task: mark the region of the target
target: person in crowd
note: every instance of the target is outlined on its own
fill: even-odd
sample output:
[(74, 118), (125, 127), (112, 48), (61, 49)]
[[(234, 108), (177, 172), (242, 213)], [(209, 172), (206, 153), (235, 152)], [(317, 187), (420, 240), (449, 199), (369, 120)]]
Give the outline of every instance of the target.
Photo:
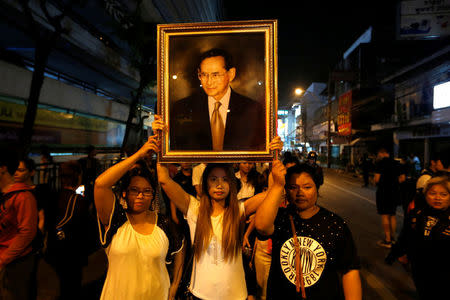
[(93, 205), (94, 197), (93, 191), (94, 187), (94, 183), (96, 178), (100, 173), (101, 170), (100, 161), (96, 158), (97, 152), (96, 148), (92, 145), (87, 146), (87, 156), (79, 159), (78, 161), (82, 169), (82, 184), (84, 187), (84, 195), (86, 200)]
[[(426, 186), (427, 182), (434, 176), (443, 176), (450, 177), (450, 148), (446, 151), (442, 152), (442, 154), (438, 156), (432, 156), (435, 160), (435, 165), (430, 174), (425, 173), (417, 180), (416, 185), (416, 192), (412, 200), (408, 205), (407, 212), (417, 208), (426, 207), (425, 195), (423, 191)], [(403, 220), (406, 221), (406, 219)]]
[(416, 194), (416, 186), (415, 188), (416, 183), (414, 179), (408, 175), (410, 166), (405, 156), (400, 156), (399, 159), (400, 176), (399, 177), (399, 187), (398, 192), (399, 190), (398, 202), (397, 204), (401, 206), (404, 213), (406, 214), (409, 204), (414, 198)]
[(256, 171), (254, 163), (250, 162), (242, 162), (238, 164), (238, 171), (234, 174), (238, 180), (238, 200), (248, 199), (256, 194), (261, 192), (261, 188), (258, 185), (258, 179), (260, 174)]
[(449, 177), (445, 176), (438, 176), (428, 180), (423, 191), (426, 201), (426, 205), (422, 207), (416, 207), (407, 214), (405, 225), (402, 230), (397, 243), (393, 246), (390, 252), (386, 258), (386, 263), (391, 264), (397, 259), (402, 263), (410, 263), (412, 276), (420, 299), (443, 299), (448, 292), (447, 285), (450, 281), (450, 260), (449, 256), (450, 250), (450, 184)]
[[(189, 289), (193, 296), (199, 299), (211, 299), (232, 300), (247, 299), (247, 290), (242, 258), (242, 243), (244, 231), (245, 216), (253, 213), (264, 198), (264, 194), (259, 194), (242, 202), (238, 201), (235, 175), (231, 166), (227, 164), (208, 163), (203, 173), (202, 180), (202, 196), (198, 199), (187, 193), (170, 177), (166, 166), (159, 163), (157, 172), (159, 182), (168, 196), (183, 213), (187, 219), (193, 244), (193, 270), (191, 276), (191, 283)], [(278, 136), (269, 145), (270, 150), (282, 149), (282, 142)], [(161, 132), (165, 127), (158, 115), (151, 127)]]
[(41, 167), (41, 171), (39, 174), (40, 177), (39, 180), (40, 183), (53, 184), (53, 180), (51, 170), (52, 170), (53, 158), (47, 145), (42, 145), (40, 151), (41, 149), (40, 160)]
[[(136, 163), (152, 153), (158, 151), (159, 147), (156, 136), (151, 136), (148, 140), (137, 152), (103, 172), (95, 181), (94, 194), (100, 229), (101, 243), (105, 249), (108, 259), (108, 270), (101, 296), (101, 300), (120, 299), (174, 299), (181, 276), (184, 252), (182, 250), (184, 241), (176, 229), (169, 217), (151, 210), (155, 197), (155, 186), (149, 172), (146, 168), (134, 168)], [(166, 264), (173, 261), (174, 265), (173, 269), (172, 284)], [(121, 180), (121, 187), (120, 192), (113, 188)]]
[[(252, 197), (256, 194), (261, 192), (261, 189), (258, 185), (259, 174), (255, 168), (255, 164), (251, 162), (242, 162), (238, 164), (238, 170), (235, 174), (237, 181), (237, 188), (238, 192), (237, 196), (238, 200), (243, 201)], [(250, 266), (251, 261), (254, 248), (254, 235), (248, 234), (244, 234), (244, 253), (243, 257), (244, 269), (246, 277), (246, 281), (249, 298), (256, 297), (256, 276), (255, 269)], [(250, 216), (246, 216), (245, 232), (252, 230), (253, 214)]]
[(398, 203), (399, 187), (399, 181), (401, 169), (398, 162), (391, 158), (389, 152), (384, 148), (380, 148), (377, 154), (378, 161), (375, 167), (374, 182), (377, 186), (376, 197), (376, 202), (377, 212), (381, 217), (382, 228), (385, 236), (384, 240), (377, 241), (378, 245), (385, 248), (391, 248), (395, 236), (396, 228), (396, 208)]
[(201, 163), (193, 167), (192, 184), (194, 187), (195, 188), (197, 197), (200, 197), (202, 193), (202, 186), (201, 188), (202, 176), (203, 172), (206, 167), (207, 164), (205, 163)]
[(81, 296), (82, 278), (82, 268), (88, 263), (88, 233), (93, 231), (95, 227), (89, 228), (89, 204), (85, 198), (81, 195), (75, 192), (81, 183), (82, 172), (81, 167), (77, 161), (68, 161), (60, 164), (59, 171), (60, 186), (49, 195), (47, 197), (49, 202), (45, 209), (46, 229), (48, 234), (46, 249), (44, 255), (44, 259), (54, 268), (59, 280), (60, 299), (79, 299)]
[[(183, 213), (177, 208), (173, 202), (169, 201), (171, 212), (172, 220), (177, 224), (179, 229), (183, 234), (185, 241), (185, 248), (184, 267), (190, 269), (191, 265), (189, 261), (191, 257), (191, 242), (189, 230), (189, 226), (183, 216)], [(195, 188), (192, 184), (192, 163), (180, 163), (179, 170), (172, 179), (179, 184), (186, 192), (195, 197), (197, 193)], [(180, 286), (183, 287), (178, 289), (177, 296), (182, 297), (187, 288), (189, 283), (186, 278), (181, 278)], [(186, 270), (183, 272), (190, 272), (193, 270)], [(168, 197), (165, 195), (166, 199)]]
[(300, 163), (300, 162), (297, 156), (293, 155), (292, 152), (288, 151), (285, 151), (283, 154), (283, 164), (288, 168), (295, 165)]
[(35, 171), (36, 167), (34, 160), (27, 158), (23, 158), (19, 160), (19, 165), (14, 175), (14, 182), (21, 182), (26, 184), (32, 188), (33, 195), (34, 195), (37, 202), (38, 214), (38, 228), (43, 235), (45, 224), (45, 219), (44, 208), (46, 204), (46, 197), (50, 196), (51, 190), (49, 184), (34, 184), (33, 179), (35, 175)]
[[(274, 161), (272, 169), (273, 181), (263, 202), (257, 209), (255, 220), (256, 228), (261, 237), (272, 238), (272, 260), (269, 275), (267, 290), (267, 299), (298, 299), (302, 297), (308, 299), (362, 299), (361, 283), (359, 273), (360, 265), (352, 235), (346, 223), (340, 217), (324, 208), (317, 205), (318, 192), (317, 188), (318, 184), (314, 169), (306, 163), (294, 166), (286, 170), (285, 166), (279, 161)], [(289, 204), (286, 208), (280, 207), (284, 192), (287, 194)]]
[(420, 175), (421, 169), (422, 171), (420, 159), (419, 160), (418, 156), (411, 152), (408, 158), (408, 163), (409, 163), (411, 167), (410, 172), (411, 170), (411, 177), (415, 179), (413, 180), (417, 180), (417, 179)]
[[(246, 269), (246, 275), (247, 285), (254, 289), (252, 291), (257, 300), (265, 300), (266, 298), (267, 280), (271, 262), (271, 243), (270, 239), (264, 240), (259, 240), (256, 235), (254, 219), (254, 213), (248, 219), (250, 221), (244, 235), (244, 239), (243, 243), (244, 251), (248, 250), (250, 258), (248, 262), (244, 261), (245, 266), (251, 270)], [(269, 168), (264, 170), (262, 174), (259, 177), (259, 181), (258, 185), (263, 192), (267, 191), (269, 179), (270, 170)], [(249, 293), (250, 295), (250, 288)]]
[(0, 154), (0, 188), (2, 194), (0, 198), (0, 299), (6, 300), (29, 299), (36, 292), (32, 290), (35, 285), (34, 269), (36, 264), (36, 256), (33, 251), (32, 246), (32, 242), (36, 236), (38, 215), (36, 200), (32, 192), (32, 188), (23, 182), (14, 182), (14, 175), (19, 163), (13, 152), (2, 150)]
[(441, 154), (439, 153), (433, 153), (430, 157), (430, 161), (429, 166), (423, 169), (420, 176), (417, 180), (416, 184), (416, 188), (418, 192), (422, 192), (425, 186), (427, 181), (438, 172), (443, 170), (445, 168), (444, 167), (441, 160)]
[(308, 154), (306, 163), (313, 167), (315, 171), (315, 176), (317, 177), (316, 181), (318, 185), (317, 186), (318, 190), (322, 184), (323, 186), (324, 181), (323, 170), (321, 166), (317, 164), (317, 159), (318, 157), (317, 152), (314, 151), (310, 151)]
[(372, 164), (372, 162), (367, 153), (364, 153), (362, 159), (361, 163), (361, 167), (363, 175), (363, 179), (364, 183), (363, 187), (367, 187), (369, 184), (369, 174), (371, 170)]

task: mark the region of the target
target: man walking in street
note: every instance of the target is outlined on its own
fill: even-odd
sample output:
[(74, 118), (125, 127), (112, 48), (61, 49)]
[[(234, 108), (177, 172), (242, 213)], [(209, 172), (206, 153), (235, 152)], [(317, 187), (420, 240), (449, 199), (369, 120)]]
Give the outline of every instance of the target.
[(374, 181), (377, 186), (376, 199), (377, 213), (381, 215), (382, 227), (385, 235), (385, 239), (378, 242), (377, 244), (382, 247), (391, 248), (396, 230), (396, 212), (398, 192), (399, 187), (400, 167), (398, 162), (391, 158), (389, 153), (385, 148), (381, 148), (377, 154), (378, 161), (375, 167)]

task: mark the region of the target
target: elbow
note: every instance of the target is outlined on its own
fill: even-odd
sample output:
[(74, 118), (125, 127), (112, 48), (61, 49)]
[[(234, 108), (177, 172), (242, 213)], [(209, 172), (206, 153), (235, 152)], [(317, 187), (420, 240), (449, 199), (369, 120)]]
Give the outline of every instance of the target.
[(255, 220), (255, 228), (258, 232), (260, 234), (265, 236), (270, 235), (270, 226), (263, 221), (262, 221), (260, 217), (259, 219), (256, 215)]

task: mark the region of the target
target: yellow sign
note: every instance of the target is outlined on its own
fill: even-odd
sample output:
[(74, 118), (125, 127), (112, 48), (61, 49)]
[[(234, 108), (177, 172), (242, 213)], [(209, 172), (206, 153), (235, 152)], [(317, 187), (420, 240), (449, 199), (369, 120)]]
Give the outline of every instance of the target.
[[(97, 131), (108, 131), (108, 121), (76, 115), (77, 114), (59, 112), (38, 108), (35, 124), (45, 126), (62, 128), (66, 128)], [(9, 102), (0, 101), (0, 121), (23, 123), (26, 111), (26, 107), (24, 104), (20, 104)]]

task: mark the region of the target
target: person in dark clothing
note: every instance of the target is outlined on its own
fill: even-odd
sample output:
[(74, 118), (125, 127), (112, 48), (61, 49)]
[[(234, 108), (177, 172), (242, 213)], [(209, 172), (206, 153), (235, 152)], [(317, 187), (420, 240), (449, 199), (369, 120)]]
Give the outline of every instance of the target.
[(31, 187), (21, 182), (14, 182), (13, 177), (19, 163), (12, 152), (2, 150), (0, 153), (0, 189), (1, 193), (0, 198), (0, 299), (8, 300), (23, 299), (28, 299), (36, 292), (31, 289), (35, 288), (35, 276), (34, 271), (36, 263), (36, 256), (33, 251), (32, 244), (37, 232), (37, 210), (36, 201), (31, 191)]
[(424, 192), (426, 203), (425, 207), (416, 207), (407, 214), (405, 225), (402, 230), (397, 243), (394, 245), (385, 260), (387, 264), (391, 264), (397, 259), (403, 263), (410, 263), (411, 267), (412, 275), (420, 299), (442, 299), (448, 292), (447, 286), (450, 281), (450, 259), (448, 255), (450, 251), (450, 182), (448, 177), (436, 177), (429, 180), (426, 185)]
[(377, 213), (381, 215), (382, 227), (385, 235), (385, 239), (377, 242), (380, 247), (391, 248), (396, 230), (396, 208), (398, 203), (399, 187), (399, 180), (401, 169), (398, 162), (391, 158), (389, 153), (385, 148), (381, 148), (378, 152), (378, 161), (375, 168), (374, 182), (377, 184), (376, 199)]
[(317, 182), (317, 189), (319, 189), (322, 184), (323, 186), (324, 181), (323, 170), (317, 163), (318, 154), (314, 151), (310, 151), (308, 154), (307, 159), (307, 164), (308, 164), (313, 167), (315, 171), (315, 175)]
[(54, 269), (58, 276), (60, 284), (60, 299), (80, 299), (83, 266), (87, 264), (88, 252), (87, 254), (86, 234), (94, 229), (88, 228), (89, 218), (88, 203), (84, 197), (76, 193), (77, 188), (81, 182), (81, 168), (78, 162), (74, 161), (70, 161), (61, 164), (59, 173), (61, 185), (58, 191), (54, 191), (49, 204), (45, 209), (46, 217), (46, 226), (48, 233), (47, 249), (44, 258)]
[(96, 157), (97, 152), (94, 146), (90, 145), (87, 149), (87, 153), (88, 153), (87, 157), (82, 158), (78, 160), (82, 170), (82, 177), (81, 184), (84, 185), (85, 192), (84, 193), (85, 198), (90, 204), (94, 209), (94, 197), (93, 193), (95, 180), (100, 173), (101, 172), (99, 160)]
[[(312, 299), (345, 299), (362, 299), (361, 281), (359, 275), (360, 265), (352, 235), (345, 221), (335, 214), (317, 205), (317, 184), (314, 169), (306, 163), (286, 169), (279, 161), (274, 161), (272, 169), (273, 181), (263, 202), (257, 210), (255, 218), (255, 227), (262, 238), (269, 236), (272, 240), (272, 259), (267, 288), (267, 299), (300, 299), (300, 290), (303, 298)], [(280, 207), (284, 191), (287, 195), (289, 203), (287, 208)]]
[(364, 153), (361, 163), (361, 166), (363, 175), (364, 185), (362, 186), (367, 187), (369, 184), (369, 173), (371, 169), (372, 165), (372, 161), (369, 157), (367, 153)]
[(300, 162), (297, 156), (295, 156), (292, 152), (288, 151), (285, 151), (283, 155), (283, 163), (286, 168), (288, 168), (295, 165), (300, 163)]

